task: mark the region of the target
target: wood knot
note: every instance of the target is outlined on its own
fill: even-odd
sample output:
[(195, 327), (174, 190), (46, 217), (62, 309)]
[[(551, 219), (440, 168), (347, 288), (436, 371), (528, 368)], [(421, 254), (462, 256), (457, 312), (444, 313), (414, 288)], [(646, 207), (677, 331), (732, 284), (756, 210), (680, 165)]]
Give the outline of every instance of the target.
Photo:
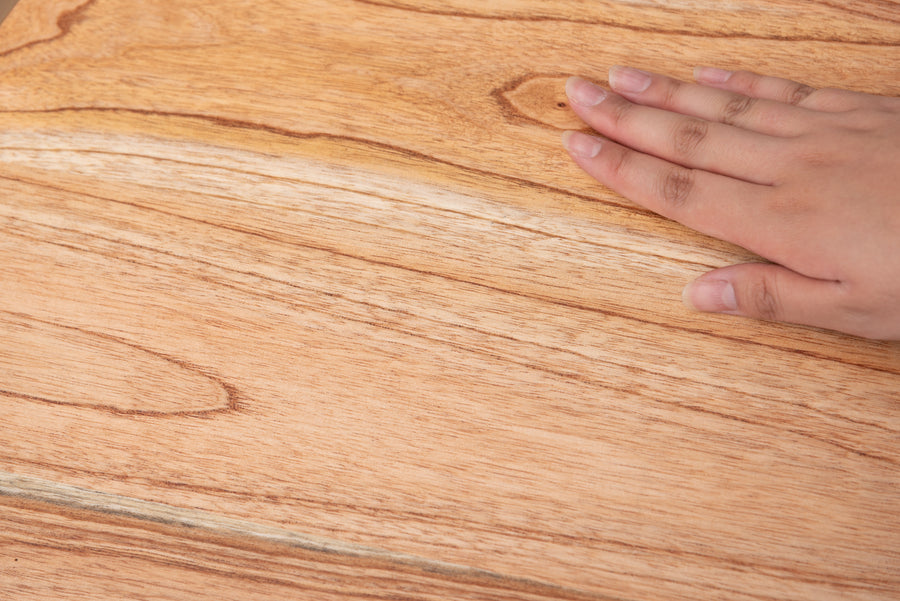
[(0, 330), (3, 334), (4, 343), (0, 349), (0, 394), (40, 402), (98, 409), (120, 414), (149, 415), (200, 414), (225, 411), (234, 408), (232, 395), (226, 386), (189, 365), (107, 336), (70, 327), (36, 320), (13, 314), (0, 313)]
[(85, 18), (84, 12), (96, 0), (37, 0), (30, 3), (22, 3), (10, 13), (3, 26), (3, 34), (0, 38), (0, 55), (8, 54), (16, 50), (59, 39), (66, 35), (74, 25)]
[(583, 129), (585, 125), (569, 106), (565, 91), (565, 85), (568, 75), (550, 74), (531, 74), (513, 81), (494, 91), (493, 95), (498, 100), (506, 118), (510, 121), (520, 123), (524, 122), (535, 123), (561, 130), (568, 129)]

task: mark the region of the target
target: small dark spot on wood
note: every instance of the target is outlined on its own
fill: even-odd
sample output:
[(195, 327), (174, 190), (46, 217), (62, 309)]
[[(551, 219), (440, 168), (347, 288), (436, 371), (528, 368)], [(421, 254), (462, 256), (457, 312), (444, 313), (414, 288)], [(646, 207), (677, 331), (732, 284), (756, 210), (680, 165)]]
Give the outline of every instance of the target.
[(558, 108), (564, 108), (568, 105), (564, 102), (561, 101), (557, 103)]

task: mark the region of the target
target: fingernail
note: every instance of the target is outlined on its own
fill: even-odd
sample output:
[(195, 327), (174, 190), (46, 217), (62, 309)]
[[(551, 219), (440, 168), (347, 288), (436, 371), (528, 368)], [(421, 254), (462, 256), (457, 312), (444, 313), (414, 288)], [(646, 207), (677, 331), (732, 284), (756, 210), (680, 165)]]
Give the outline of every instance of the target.
[(632, 93), (639, 93), (645, 91), (649, 86), (651, 82), (651, 77), (649, 73), (636, 69), (628, 67), (615, 66), (610, 69), (609, 76), (610, 87), (619, 92)]
[(732, 284), (724, 280), (704, 280), (700, 279), (688, 284), (683, 290), (683, 300), (686, 306), (694, 310), (704, 312), (732, 312), (737, 310), (737, 304), (735, 292)]
[(733, 72), (717, 68), (709, 67), (696, 67), (694, 70), (694, 76), (696, 81), (706, 83), (724, 83), (732, 76)]
[(565, 131), (562, 136), (563, 144), (568, 151), (574, 155), (583, 158), (593, 158), (600, 152), (601, 146), (600, 140), (593, 136), (575, 131)]
[(606, 91), (592, 83), (578, 77), (571, 77), (567, 80), (565, 88), (567, 96), (575, 103), (585, 106), (595, 106), (604, 100), (607, 95)]

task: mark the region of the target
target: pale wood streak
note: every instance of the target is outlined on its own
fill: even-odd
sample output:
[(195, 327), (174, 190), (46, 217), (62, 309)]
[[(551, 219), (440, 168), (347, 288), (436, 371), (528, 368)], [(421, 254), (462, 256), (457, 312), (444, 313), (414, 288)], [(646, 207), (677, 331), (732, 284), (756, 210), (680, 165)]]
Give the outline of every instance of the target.
[(810, 83), (900, 95), (900, 33), (895, 2), (776, 1), (384, 0), (22, 0), (0, 31), (0, 343), (0, 595), (29, 601), (50, 598), (388, 598), (888, 601), (900, 595), (900, 346), (808, 328), (690, 313), (680, 302), (682, 285), (710, 268), (759, 258), (642, 210), (579, 172), (560, 147), (560, 130), (583, 126), (567, 105), (562, 84), (573, 73), (603, 82), (609, 65), (628, 64), (688, 78), (696, 63), (765, 71)]
[[(115, 598), (126, 591), (155, 598), (182, 599), (190, 588), (194, 599), (236, 594), (235, 581), (243, 580), (242, 598), (290, 598), (305, 591), (335, 599), (365, 591), (375, 581), (385, 585), (373, 595), (385, 598), (414, 595), (418, 598), (500, 599), (513, 592), (522, 599), (602, 600), (609, 598), (450, 563), (326, 539), (197, 510), (129, 498), (0, 471), (0, 545), (6, 550), (0, 562), (0, 591), (17, 598), (24, 591), (16, 585), (28, 571), (38, 575), (47, 555), (55, 556), (55, 569), (35, 579), (32, 591), (60, 599), (79, 592), (95, 599)], [(85, 566), (85, 557), (113, 563), (105, 568), (89, 560)], [(255, 581), (270, 585), (260, 597)], [(178, 588), (166, 584), (165, 573), (178, 584)], [(64, 557), (71, 549), (74, 562)], [(127, 588), (117, 583), (131, 581)], [(73, 587), (72, 578), (82, 581)]]

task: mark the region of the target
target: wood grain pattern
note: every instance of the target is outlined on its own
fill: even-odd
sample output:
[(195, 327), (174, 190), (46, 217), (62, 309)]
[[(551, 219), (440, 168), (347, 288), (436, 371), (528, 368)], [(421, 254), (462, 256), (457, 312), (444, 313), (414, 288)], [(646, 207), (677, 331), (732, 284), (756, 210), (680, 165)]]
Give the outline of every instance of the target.
[(114, 412), (155, 415), (174, 414), (195, 414), (227, 410), (231, 405), (229, 392), (223, 384), (180, 363), (102, 335), (30, 319), (13, 314), (0, 315), (3, 326), (5, 347), (0, 350), (0, 368), (4, 375), (3, 394), (41, 403), (68, 404), (102, 409)]
[(328, 540), (198, 511), (110, 495), (30, 478), (0, 475), (0, 505), (3, 509), (0, 540), (8, 553), (0, 569), (0, 592), (17, 599), (23, 592), (22, 581), (28, 581), (28, 594), (48, 598), (121, 599), (125, 596), (158, 599), (209, 598), (238, 595), (250, 599), (292, 598), (312, 594), (321, 599), (344, 599), (351, 595), (380, 598), (463, 599), (503, 599), (512, 587), (522, 599), (601, 599), (595, 595), (524, 580), (516, 580), (482, 570)]
[[(811, 329), (688, 313), (679, 302), (682, 285), (704, 270), (753, 257), (639, 209), (579, 173), (560, 149), (559, 129), (580, 126), (566, 105), (561, 85), (572, 72), (601, 80), (608, 64), (626, 63), (686, 76), (695, 63), (765, 70), (813, 83), (900, 95), (900, 29), (896, 2), (555, 2), (208, 1), (23, 0), (0, 30), (0, 413), (0, 592), (24, 599), (133, 596), (191, 598), (341, 598), (897, 599), (900, 588), (900, 347)], [(284, 538), (331, 541), (338, 551), (284, 543)]]
[(713, 0), (604, 0), (558, 0), (549, 3), (538, 0), (509, 0), (487, 3), (469, 0), (357, 0), (376, 6), (392, 7), (420, 13), (480, 19), (540, 22), (565, 22), (607, 26), (656, 34), (666, 33), (713, 38), (746, 38), (853, 42), (869, 44), (896, 43), (900, 21), (896, 1), (843, 2), (816, 0), (800, 4), (789, 0), (744, 0), (724, 2)]

